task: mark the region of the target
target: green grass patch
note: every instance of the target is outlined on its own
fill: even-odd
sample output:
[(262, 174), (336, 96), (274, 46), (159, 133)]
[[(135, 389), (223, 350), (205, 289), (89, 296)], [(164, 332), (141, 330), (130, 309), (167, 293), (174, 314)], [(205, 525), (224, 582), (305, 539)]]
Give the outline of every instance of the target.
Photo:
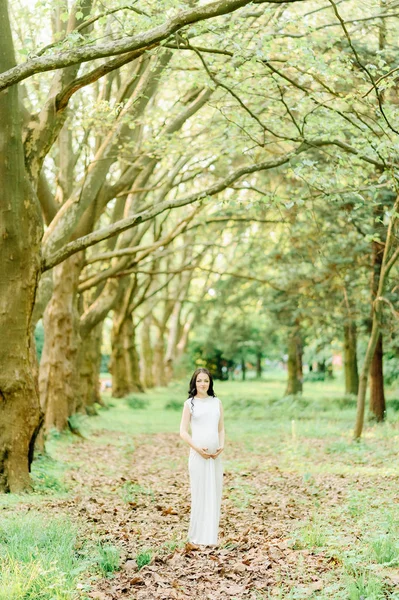
[(113, 545), (109, 544), (105, 545), (99, 544), (97, 548), (97, 558), (96, 562), (100, 571), (103, 576), (107, 576), (118, 570), (120, 566), (121, 560), (121, 553), (119, 549)]
[(134, 503), (138, 501), (141, 496), (149, 496), (152, 500), (154, 497), (154, 493), (148, 488), (139, 485), (139, 484), (132, 482), (128, 481), (123, 484), (120, 493), (120, 495), (124, 502), (129, 503)]
[(0, 600), (69, 600), (74, 597), (79, 577), (88, 567), (88, 560), (77, 552), (77, 529), (68, 519), (62, 518), (49, 519), (40, 515), (29, 513), (25, 515), (18, 514), (3, 517), (0, 526)]
[(32, 464), (31, 478), (34, 492), (44, 495), (51, 494), (64, 494), (68, 492), (68, 487), (65, 481), (65, 472), (67, 465), (53, 458), (48, 454), (44, 454), (36, 457)]
[(348, 580), (347, 587), (347, 596), (348, 600), (383, 600), (388, 597), (385, 594), (385, 586), (383, 581), (379, 578), (368, 572), (359, 572), (361, 573), (356, 573)]
[(139, 570), (150, 563), (152, 558), (152, 554), (151, 550), (145, 550), (137, 554), (136, 559), (136, 563), (138, 567)]

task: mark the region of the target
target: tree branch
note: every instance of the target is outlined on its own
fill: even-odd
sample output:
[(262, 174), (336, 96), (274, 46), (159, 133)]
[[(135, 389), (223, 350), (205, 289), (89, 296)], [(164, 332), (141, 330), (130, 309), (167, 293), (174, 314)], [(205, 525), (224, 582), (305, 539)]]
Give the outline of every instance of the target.
[[(184, 11), (160, 25), (134, 36), (129, 36), (121, 40), (117, 40), (94, 46), (89, 44), (85, 46), (47, 56), (33, 58), (8, 70), (0, 75), (0, 91), (5, 89), (35, 74), (73, 65), (101, 58), (123, 54), (158, 44), (184, 27), (201, 21), (210, 19), (233, 12), (238, 9), (251, 4), (251, 0), (217, 0), (206, 5)], [(252, 0), (252, 3), (261, 4), (282, 4), (288, 0)], [(306, 0), (291, 0), (291, 2), (302, 2)]]
[(224, 179), (203, 191), (194, 193), (180, 199), (162, 202), (158, 205), (119, 221), (105, 228), (82, 237), (67, 244), (52, 254), (43, 255), (42, 270), (45, 271), (58, 264), (73, 254), (99, 242), (114, 236), (157, 216), (167, 210), (183, 206), (203, 200), (224, 190), (241, 177), (248, 174), (263, 170), (268, 170), (285, 164), (300, 153), (310, 147), (301, 144), (296, 150), (274, 160), (264, 162), (240, 168), (232, 173)]

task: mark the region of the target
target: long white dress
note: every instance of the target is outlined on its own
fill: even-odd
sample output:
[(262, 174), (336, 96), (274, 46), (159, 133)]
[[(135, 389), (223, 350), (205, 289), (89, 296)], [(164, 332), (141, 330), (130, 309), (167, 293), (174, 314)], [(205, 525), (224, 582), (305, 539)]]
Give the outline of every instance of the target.
[[(223, 467), (220, 455), (215, 459), (205, 459), (190, 447), (189, 468), (191, 495), (191, 511), (188, 538), (191, 543), (203, 545), (217, 545), (223, 480)], [(202, 448), (208, 448), (209, 453), (215, 452), (219, 445), (219, 435), (218, 428), (220, 416), (220, 400), (216, 397), (209, 397), (204, 399), (195, 398), (186, 400), (191, 416), (191, 425), (192, 439), (195, 445)]]

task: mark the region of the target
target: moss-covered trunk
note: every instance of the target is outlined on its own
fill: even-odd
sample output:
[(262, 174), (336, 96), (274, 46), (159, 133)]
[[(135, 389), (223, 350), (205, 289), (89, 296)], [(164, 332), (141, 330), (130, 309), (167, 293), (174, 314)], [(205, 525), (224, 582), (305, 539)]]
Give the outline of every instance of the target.
[(151, 318), (144, 319), (141, 329), (141, 369), (143, 385), (146, 389), (150, 389), (154, 387), (153, 366), (153, 351), (151, 343)]
[(139, 359), (135, 343), (135, 329), (131, 315), (120, 318), (118, 311), (114, 312), (114, 322), (111, 339), (112, 347), (112, 351), (110, 365), (110, 371), (112, 375), (112, 393), (114, 397), (123, 397), (133, 392), (143, 392), (143, 386), (140, 379)]
[(90, 332), (87, 337), (83, 339), (79, 349), (77, 364), (78, 370), (78, 389), (76, 410), (79, 412), (85, 412), (90, 415), (95, 414), (95, 403), (101, 404), (100, 387), (101, 346), (103, 321)]
[[(25, 169), (17, 86), (0, 93), (0, 366), (0, 491), (20, 492), (30, 486), (29, 469), (33, 454), (33, 448), (41, 417), (37, 383), (32, 363), (35, 359), (32, 351), (31, 320), (40, 268), (40, 243), (42, 232), (42, 224), (37, 199), (27, 178)], [(15, 65), (15, 60), (6, 1), (0, 2), (0, 73)]]
[(160, 386), (167, 386), (167, 378), (165, 370), (165, 344), (164, 339), (165, 329), (157, 327), (157, 333), (156, 340), (154, 346), (154, 353), (153, 370), (155, 385)]
[(77, 292), (78, 280), (82, 265), (83, 256), (80, 252), (54, 268), (53, 275), (54, 288), (52, 297), (46, 308), (43, 319), (45, 334), (45, 339), (41, 361), (39, 378), (41, 405), (45, 415), (45, 432), (48, 433), (53, 428), (61, 431), (68, 427), (68, 418), (76, 412), (78, 372), (77, 367), (77, 357), (80, 343), (79, 328), (79, 315), (77, 303)]
[(180, 320), (182, 306), (182, 302), (178, 301), (175, 305), (169, 322), (169, 330), (167, 342), (167, 347), (164, 361), (165, 363), (165, 373), (168, 383), (173, 379), (174, 371), (174, 367), (176, 356), (176, 349), (181, 329)]

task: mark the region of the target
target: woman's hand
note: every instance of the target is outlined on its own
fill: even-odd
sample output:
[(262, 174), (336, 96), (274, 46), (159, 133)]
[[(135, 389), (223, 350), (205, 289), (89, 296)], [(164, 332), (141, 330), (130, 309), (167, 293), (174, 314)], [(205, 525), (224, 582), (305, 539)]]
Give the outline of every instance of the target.
[(208, 459), (214, 456), (209, 453), (208, 454), (208, 449), (207, 447), (205, 448), (197, 448), (196, 450), (204, 459)]
[(215, 459), (219, 456), (224, 449), (224, 447), (220, 447), (218, 448), (217, 448), (216, 452), (211, 455), (212, 458)]

